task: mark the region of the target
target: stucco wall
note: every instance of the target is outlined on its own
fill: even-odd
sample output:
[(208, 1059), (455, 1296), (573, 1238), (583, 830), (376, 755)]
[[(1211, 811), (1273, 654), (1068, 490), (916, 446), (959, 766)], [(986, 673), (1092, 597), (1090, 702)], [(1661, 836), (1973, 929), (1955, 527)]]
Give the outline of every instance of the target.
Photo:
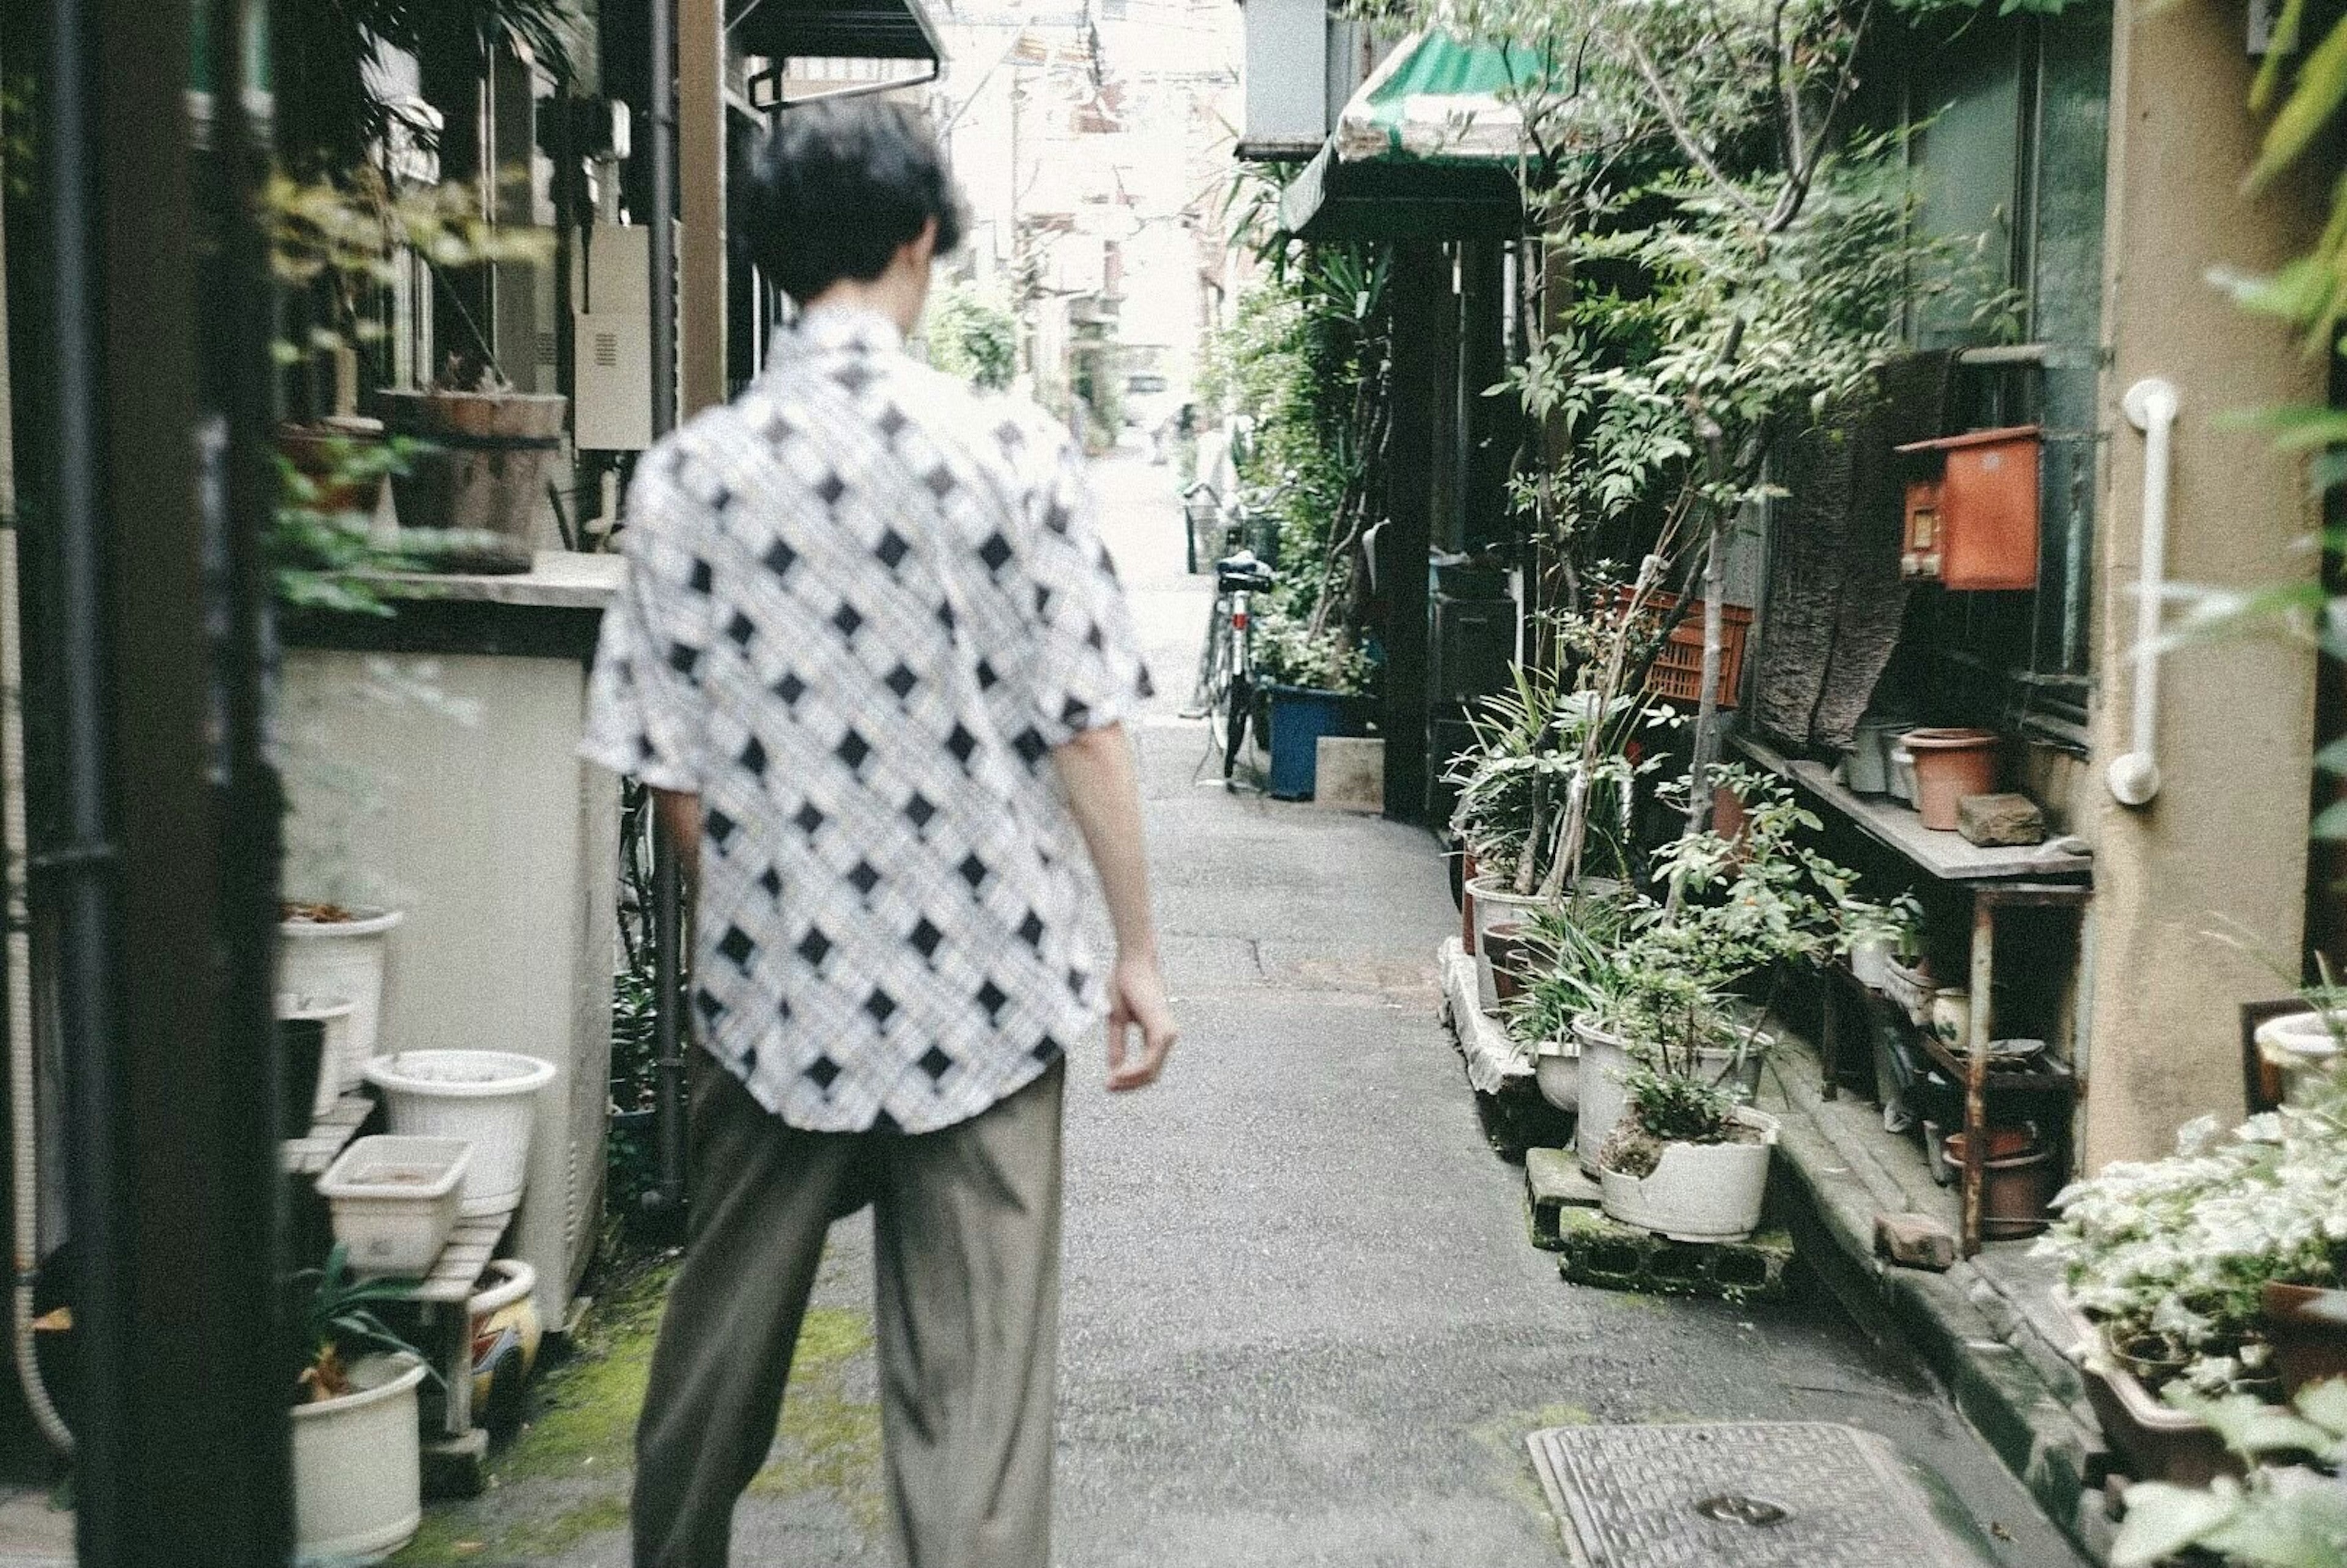
[(2274, 325), (2244, 314), (2208, 278), (2212, 267), (2269, 270), (2295, 251), (2314, 206), (2300, 190), (2249, 200), (2239, 190), (2259, 128), (2243, 107), (2251, 72), (2239, 6), (2120, 0), (2113, 56), (2106, 324), (2113, 357), (2103, 396), (2106, 504), (2101, 508), (2095, 775), (2083, 792), (2079, 825), (2098, 846), (2086, 1165), (2164, 1153), (2178, 1124), (2201, 1112), (2241, 1108), (2237, 1004), (2287, 989), (2256, 959), (2212, 934), (2233, 929), (2294, 968), (2300, 941), (2314, 676), (2311, 654), (2275, 640), (2249, 640), (2173, 653), (2163, 662), (2158, 746), (2165, 787), (2147, 809), (2117, 806), (2100, 782), (2101, 766), (2127, 749), (2143, 492), (2143, 441), (2119, 409), (2124, 391), (2142, 376), (2162, 375), (2179, 388), (2168, 571), (2171, 579), (2212, 584), (2270, 583), (2312, 568), (2292, 547), (2314, 527), (2300, 467), (2270, 455), (2262, 436), (2219, 427), (2225, 412), (2322, 396), (2322, 368)]

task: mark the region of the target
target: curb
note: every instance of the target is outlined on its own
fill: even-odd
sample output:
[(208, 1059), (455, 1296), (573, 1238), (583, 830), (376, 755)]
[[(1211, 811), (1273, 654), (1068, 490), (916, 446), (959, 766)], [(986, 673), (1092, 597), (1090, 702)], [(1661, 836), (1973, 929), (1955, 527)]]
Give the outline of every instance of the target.
[(2110, 1532), (2099, 1491), (2108, 1457), (2074, 1368), (2006, 1284), (1972, 1261), (1961, 1260), (1944, 1274), (1891, 1266), (1874, 1255), (1874, 1218), (1880, 1213), (1906, 1211), (1907, 1198), (1870, 1150), (1856, 1145), (1820, 1112), (1815, 1059), (1806, 1058), (1779, 1080), (1801, 1081), (1776, 1110), (1785, 1122), (1778, 1150), (1791, 1181), (1771, 1187), (1804, 1259), (1862, 1327), (1877, 1339), (1910, 1348), (1948, 1389), (1960, 1413), (1984, 1439), (2050, 1520), (2092, 1560), (2107, 1563)]

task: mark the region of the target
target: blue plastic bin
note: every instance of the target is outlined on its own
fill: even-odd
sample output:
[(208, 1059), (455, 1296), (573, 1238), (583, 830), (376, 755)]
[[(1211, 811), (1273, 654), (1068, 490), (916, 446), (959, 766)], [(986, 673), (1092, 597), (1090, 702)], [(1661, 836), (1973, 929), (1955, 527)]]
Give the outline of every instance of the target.
[(1267, 687), (1271, 704), (1270, 768), (1267, 794), (1283, 800), (1310, 800), (1317, 786), (1317, 745), (1321, 736), (1353, 734), (1352, 698), (1343, 692), (1276, 684)]

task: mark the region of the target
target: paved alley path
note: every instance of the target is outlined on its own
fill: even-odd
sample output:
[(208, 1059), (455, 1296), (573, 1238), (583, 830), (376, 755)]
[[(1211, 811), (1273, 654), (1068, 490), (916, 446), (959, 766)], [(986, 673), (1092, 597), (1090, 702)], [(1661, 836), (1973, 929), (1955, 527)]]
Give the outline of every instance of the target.
[[(1552, 1568), (1564, 1560), (1522, 1444), (1528, 1429), (1567, 1422), (1731, 1419), (1845, 1420), (1887, 1433), (2009, 1534), (2007, 1563), (2045, 1568), (2075, 1563), (1941, 1395), (1816, 1308), (1744, 1309), (1574, 1289), (1526, 1239), (1519, 1169), (1491, 1153), (1436, 1012), (1432, 955), (1456, 919), (1433, 841), (1415, 829), (1194, 785), (1204, 730), (1179, 720), (1207, 601), (1204, 580), (1185, 578), (1169, 470), (1123, 459), (1099, 469), (1113, 547), (1136, 597), (1163, 695), (1142, 733), (1158, 895), (1184, 1040), (1161, 1087), (1110, 1101), (1096, 1048), (1075, 1053), (1070, 1103), (1066, 1286), (1056, 1563), (1062, 1568)], [(889, 1561), (879, 1533), (868, 1326), (868, 1219), (835, 1228), (802, 1401), (785, 1419), (784, 1457), (741, 1510), (736, 1563), (747, 1568), (872, 1568)], [(618, 1568), (612, 1430), (604, 1431), (606, 1479), (587, 1480), (594, 1457), (538, 1465), (525, 1438), (511, 1477), (487, 1504), (436, 1526), (429, 1554), (477, 1563), (541, 1540), (528, 1562)], [(560, 1498), (578, 1525), (533, 1536)]]

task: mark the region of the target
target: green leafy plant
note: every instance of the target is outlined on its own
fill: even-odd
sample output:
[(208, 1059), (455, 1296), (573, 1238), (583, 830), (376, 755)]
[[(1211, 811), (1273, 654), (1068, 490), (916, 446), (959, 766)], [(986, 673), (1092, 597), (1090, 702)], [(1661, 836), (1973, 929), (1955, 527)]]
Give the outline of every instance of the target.
[(983, 296), (971, 283), (950, 278), (937, 288), (928, 307), (923, 333), (933, 366), (985, 390), (1002, 390), (1012, 384), (1017, 361), (1017, 321), (1009, 309)]
[(2178, 1397), (2173, 1402), (2213, 1425), (2232, 1450), (2251, 1467), (2246, 1481), (2220, 1476), (2205, 1489), (2147, 1481), (2127, 1489), (2127, 1514), (2112, 1550), (2113, 1568), (2151, 1568), (2197, 1548), (2239, 1568), (2332, 1568), (2347, 1560), (2347, 1482), (2337, 1471), (2347, 1456), (2347, 1380), (2316, 1384), (2301, 1394), (2292, 1411), (2245, 1396), (2213, 1400)]
[(2179, 1132), (2174, 1154), (2156, 1161), (2115, 1163), (2056, 1196), (2060, 1220), (2038, 1244), (2037, 1252), (2060, 1262), (2073, 1303), (2101, 1327), (2109, 1344), (2137, 1358), (2168, 1363), (2180, 1388), (2203, 1394), (2270, 1389), (2270, 1352), (2264, 1336), (2260, 1293), (2269, 1281), (2330, 1287), (2347, 1280), (2347, 1088), (2334, 1074), (2318, 1079), (2301, 1101), (2251, 1118), (2229, 1132), (2212, 1116), (2198, 1119)]
[(1326, 626), (1316, 630), (1310, 620), (1275, 608), (1256, 615), (1252, 634), (1253, 659), (1258, 674), (1272, 683), (1356, 695), (1368, 692), (1375, 668), (1366, 651), (1351, 645), (1344, 632)]
[(410, 1299), (417, 1281), (394, 1278), (357, 1279), (350, 1273), (346, 1245), (337, 1241), (323, 1266), (295, 1274), (297, 1341), (302, 1362), (295, 1382), (303, 1399), (313, 1403), (352, 1392), (349, 1374), (353, 1364), (364, 1352), (403, 1354), (427, 1360), (378, 1316), (379, 1307)]

